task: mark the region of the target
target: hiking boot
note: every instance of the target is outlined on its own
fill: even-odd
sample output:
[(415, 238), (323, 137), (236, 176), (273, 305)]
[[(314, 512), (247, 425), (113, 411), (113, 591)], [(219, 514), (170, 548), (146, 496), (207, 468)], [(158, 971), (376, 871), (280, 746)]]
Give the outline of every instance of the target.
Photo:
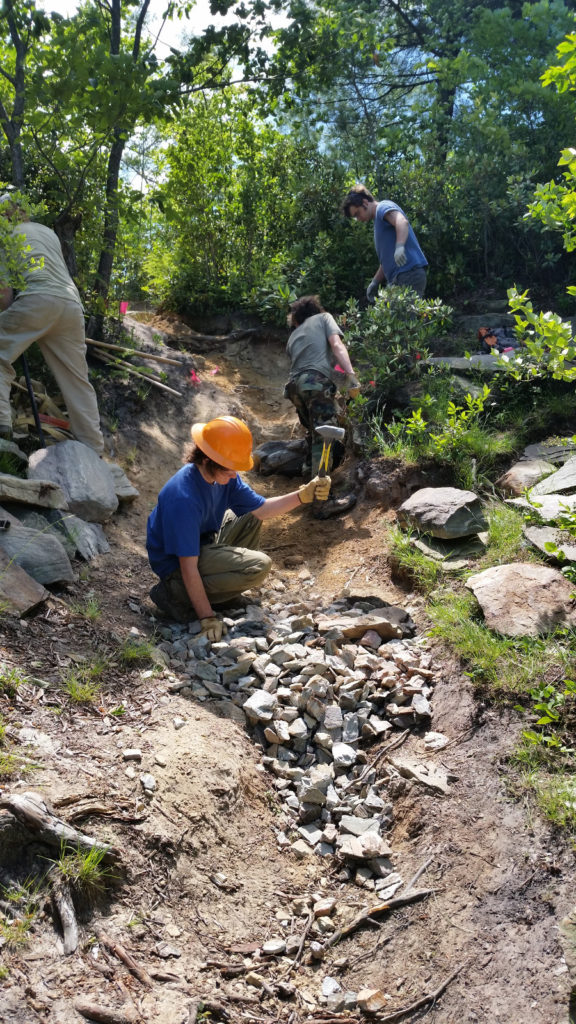
[(168, 589), (164, 581), (160, 581), (151, 588), (149, 595), (151, 599), (164, 616), (176, 622), (185, 624), (196, 618), (192, 605), (188, 610), (183, 606), (179, 605), (170, 600)]
[(312, 507), (312, 514), (315, 519), (324, 520), (344, 514), (354, 507), (357, 502), (357, 496), (353, 491), (348, 494), (340, 497), (330, 497), (324, 502), (314, 501)]

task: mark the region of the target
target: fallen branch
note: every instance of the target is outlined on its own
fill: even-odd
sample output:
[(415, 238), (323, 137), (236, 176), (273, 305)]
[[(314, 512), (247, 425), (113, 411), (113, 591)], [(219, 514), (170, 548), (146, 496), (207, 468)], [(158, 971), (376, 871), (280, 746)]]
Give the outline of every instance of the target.
[(393, 898), (385, 903), (374, 906), (358, 914), (349, 924), (344, 926), (336, 931), (328, 938), (324, 944), (324, 952), (332, 946), (355, 930), (363, 923), (374, 915), (390, 911), (424, 898), (432, 894), (434, 890), (430, 889), (418, 890)]
[(111, 1009), (82, 999), (77, 999), (74, 1003), (74, 1007), (78, 1013), (90, 1021), (94, 1021), (98, 1024), (136, 1024), (138, 1017), (135, 1011), (130, 1005), (118, 1010)]
[(379, 1016), (376, 1017), (380, 1024), (384, 1024), (399, 1020), (403, 1017), (413, 1013), (420, 1008), (431, 1002), (435, 1002), (448, 986), (453, 981), (466, 965), (462, 964), (447, 978), (442, 983), (434, 992), (424, 996), (415, 1002), (405, 1007), (383, 1017)]
[(6, 809), (23, 825), (38, 838), (50, 845), (60, 848), (63, 844), (83, 849), (94, 849), (102, 852), (107, 860), (120, 860), (120, 853), (116, 848), (87, 836), (54, 815), (48, 809), (40, 795), (30, 792), (22, 794), (4, 794), (0, 799), (0, 809)]
[(181, 398), (182, 394), (174, 389), (165, 384), (153, 377), (142, 373), (137, 370), (130, 364), (120, 359), (116, 359), (112, 356), (104, 355), (104, 353), (94, 352), (93, 356), (108, 365), (117, 366), (129, 373), (137, 377), (146, 381), (159, 389), (167, 392)]
[(127, 355), (139, 355), (145, 358), (160, 362), (182, 367), (184, 365), (181, 360), (174, 359), (154, 353), (143, 350), (135, 349), (129, 347), (111, 343), (107, 343), (88, 338), (86, 338), (86, 343), (95, 347), (107, 350), (113, 350), (121, 352)]
[(152, 979), (145, 969), (141, 968), (130, 954), (119, 944), (110, 939), (102, 929), (96, 928), (95, 933), (100, 943), (121, 960), (130, 971), (147, 987), (153, 987)]
[(404, 891), (405, 896), (413, 887), (421, 876), (426, 870), (434, 860), (434, 857), (430, 857), (418, 870), (409, 882)]

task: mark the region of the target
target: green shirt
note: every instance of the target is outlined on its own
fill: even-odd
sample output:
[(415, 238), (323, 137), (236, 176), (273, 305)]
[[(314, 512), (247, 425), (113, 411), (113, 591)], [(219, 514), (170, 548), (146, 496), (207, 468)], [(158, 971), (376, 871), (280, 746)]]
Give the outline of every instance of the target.
[(333, 380), (336, 361), (328, 339), (331, 335), (335, 334), (342, 338), (343, 333), (330, 313), (324, 312), (309, 317), (291, 333), (287, 345), (287, 352), (291, 361), (290, 380), (294, 378), (304, 371), (314, 371), (324, 374), (328, 379)]

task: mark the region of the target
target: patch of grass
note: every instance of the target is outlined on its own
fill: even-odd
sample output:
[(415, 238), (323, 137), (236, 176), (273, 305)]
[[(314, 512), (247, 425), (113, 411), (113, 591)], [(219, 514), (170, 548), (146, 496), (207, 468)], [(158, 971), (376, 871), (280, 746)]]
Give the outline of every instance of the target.
[(562, 772), (548, 773), (541, 766), (537, 764), (529, 767), (524, 766), (519, 774), (519, 784), (525, 792), (531, 795), (541, 813), (553, 824), (572, 833), (576, 833), (576, 778), (574, 774), (568, 776)]
[(478, 566), (482, 569), (495, 565), (501, 565), (518, 560), (527, 561), (535, 557), (530, 551), (526, 549), (523, 535), (524, 517), (522, 513), (501, 501), (495, 500), (486, 505), (486, 515), (489, 523), (488, 532), (488, 544), (486, 554), (480, 561)]
[(94, 703), (100, 694), (100, 680), (109, 663), (106, 659), (98, 657), (89, 663), (79, 666), (70, 667), (62, 679), (61, 684), (62, 688), (74, 703)]
[(151, 641), (143, 639), (136, 639), (129, 637), (122, 643), (118, 651), (118, 658), (121, 664), (125, 665), (146, 664), (153, 662), (153, 651), (154, 645)]
[(25, 945), (29, 939), (29, 934), (39, 909), (39, 903), (38, 896), (40, 885), (37, 879), (30, 879), (19, 885), (10, 888), (0, 885), (0, 895), (3, 900), (14, 906), (13, 919), (0, 921), (0, 939), (4, 941), (6, 948), (13, 949)]
[(70, 609), (86, 620), (96, 622), (101, 616), (102, 612), (99, 601), (93, 592), (90, 592), (84, 601), (74, 601), (70, 602)]
[(28, 678), (18, 669), (14, 667), (9, 667), (4, 664), (0, 664), (0, 694), (4, 694), (10, 697), (14, 697), (20, 685), (25, 684)]
[(397, 527), (393, 527), (388, 533), (388, 541), (390, 546), (389, 560), (395, 574), (408, 579), (415, 589), (424, 594), (430, 594), (442, 579), (444, 575), (439, 563), (429, 558), (411, 544), (412, 531), (404, 531)]
[(431, 634), (444, 641), (467, 663), (469, 677), (503, 695), (525, 696), (530, 693), (535, 679), (552, 681), (562, 678), (573, 661), (574, 635), (571, 631), (559, 630), (545, 637), (531, 637), (509, 638), (491, 631), (478, 616), (477, 604), (473, 595), (465, 591), (458, 593), (445, 589), (435, 595), (428, 607), (428, 612), (433, 623)]
[(78, 848), (74, 850), (62, 847), (60, 853), (59, 859), (54, 862), (59, 872), (68, 883), (75, 894), (90, 904), (94, 903), (118, 877), (111, 868), (104, 863), (105, 851), (101, 849), (84, 849)]
[(130, 468), (135, 464), (138, 454), (138, 450), (136, 446), (134, 446), (127, 450), (123, 457), (123, 461), (126, 467)]
[(9, 976), (10, 972), (9, 973), (9, 968), (5, 966), (0, 966), (0, 981), (6, 980)]
[(22, 478), (25, 477), (25, 463), (19, 458), (11, 452), (1, 451), (0, 454), (0, 473), (2, 473)]

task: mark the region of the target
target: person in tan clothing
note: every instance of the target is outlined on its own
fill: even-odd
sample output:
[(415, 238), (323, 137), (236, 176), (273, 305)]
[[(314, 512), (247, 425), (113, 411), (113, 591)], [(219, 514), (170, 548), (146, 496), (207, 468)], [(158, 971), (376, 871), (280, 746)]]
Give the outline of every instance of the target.
[(88, 377), (83, 309), (79, 293), (66, 267), (57, 235), (45, 225), (31, 222), (15, 197), (5, 194), (0, 197), (0, 214), (14, 223), (13, 234), (23, 236), (25, 249), (25, 264), (21, 271), (25, 286), (15, 293), (9, 281), (0, 286), (0, 436), (11, 437), (10, 391), (15, 375), (12, 363), (36, 341), (47, 364), (54, 376), (65, 402), (72, 432), (77, 439), (101, 455), (104, 449), (96, 395)]

